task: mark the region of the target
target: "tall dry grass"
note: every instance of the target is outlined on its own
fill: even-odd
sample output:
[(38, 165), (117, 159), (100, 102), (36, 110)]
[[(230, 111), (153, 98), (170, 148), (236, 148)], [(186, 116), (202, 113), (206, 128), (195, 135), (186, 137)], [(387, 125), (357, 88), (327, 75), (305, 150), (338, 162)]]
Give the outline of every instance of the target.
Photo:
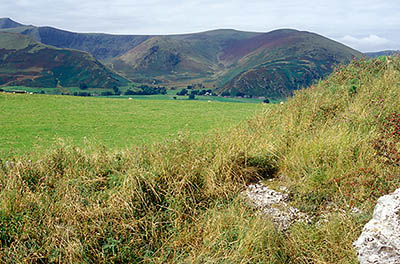
[[(61, 143), (33, 161), (17, 157), (12, 162), (0, 161), (0, 260), (5, 263), (274, 263), (358, 263), (352, 244), (371, 215), (372, 209), (378, 197), (400, 187), (400, 58), (395, 57), (353, 61), (349, 66), (339, 67), (328, 79), (298, 93), (283, 106), (274, 106), (245, 123), (224, 133), (215, 133), (194, 141), (185, 134), (165, 143), (112, 152), (100, 147), (92, 151)], [(238, 195), (248, 182), (267, 178), (275, 179), (267, 182), (273, 187), (286, 186), (290, 191), (293, 205), (314, 217), (314, 224), (294, 224), (285, 234), (277, 231), (268, 219), (255, 214)], [(353, 207), (361, 209), (362, 214), (351, 214)]]

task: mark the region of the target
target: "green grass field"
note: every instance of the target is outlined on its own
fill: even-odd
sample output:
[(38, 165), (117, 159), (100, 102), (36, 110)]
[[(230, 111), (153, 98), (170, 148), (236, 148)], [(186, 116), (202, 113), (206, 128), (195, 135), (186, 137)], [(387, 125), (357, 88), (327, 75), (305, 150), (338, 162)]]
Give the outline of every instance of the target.
[(0, 141), (0, 151), (4, 154), (16, 153), (17, 154), (43, 150), (54, 144), (58, 138), (62, 138), (82, 146), (86, 141), (97, 142), (111, 148), (116, 147), (120, 148), (142, 143), (157, 142), (167, 138), (176, 137), (179, 131), (189, 132), (193, 137), (203, 136), (207, 131), (229, 127), (252, 116), (258, 111), (265, 107), (260, 104), (240, 104), (219, 102), (171, 100), (126, 100), (85, 97), (42, 95), (21, 95), (0, 93), (0, 105), (2, 112), (0, 119), (1, 128)]
[[(34, 93), (36, 94), (41, 92), (47, 94), (55, 95), (68, 94), (72, 94), (75, 92), (87, 92), (93, 94), (100, 94), (103, 92), (110, 91), (109, 89), (93, 88), (89, 88), (85, 90), (82, 90), (77, 87), (51, 88), (43, 88), (20, 86), (8, 86), (0, 88), (7, 92), (18, 91), (25, 91), (28, 93)], [(153, 95), (126, 95), (122, 94), (130, 87), (121, 87), (122, 95), (101, 96), (99, 97), (109, 98), (124, 99), (133, 98), (139, 100), (188, 100), (188, 96), (178, 96), (175, 94), (182, 89), (176, 90), (168, 90), (166, 95), (161, 94)], [(247, 103), (261, 103), (264, 99), (252, 98), (229, 97), (217, 96), (202, 96), (196, 95), (195, 100), (198, 101), (211, 101), (224, 102)], [(286, 99), (283, 98), (279, 99), (273, 99), (269, 98), (271, 103), (278, 103)]]

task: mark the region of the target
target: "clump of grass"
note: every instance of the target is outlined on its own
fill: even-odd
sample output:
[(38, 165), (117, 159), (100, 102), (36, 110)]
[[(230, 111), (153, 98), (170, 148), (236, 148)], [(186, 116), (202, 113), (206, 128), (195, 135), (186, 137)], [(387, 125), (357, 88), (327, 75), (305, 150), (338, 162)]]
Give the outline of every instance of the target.
[[(84, 149), (62, 144), (50, 152), (40, 160), (34, 162), (21, 160), (14, 162), (13, 167), (2, 166), (0, 179), (1, 189), (0, 196), (2, 203), (0, 208), (4, 229), (2, 236), (3, 260), (7, 262), (52, 262), (61, 260), (67, 262), (139, 262), (154, 259), (167, 260), (185, 253), (186, 249), (173, 246), (176, 237), (181, 236), (209, 209), (219, 204), (226, 205), (235, 197), (248, 179), (247, 170), (231, 162), (236, 159), (235, 152), (236, 144), (221, 139), (225, 151), (223, 158), (215, 142), (195, 141), (186, 136), (182, 135), (169, 143), (117, 152), (109, 152), (102, 147), (89, 153)], [(246, 156), (246, 152), (240, 154)]]
[[(399, 169), (400, 57), (394, 57), (371, 60), (358, 60), (345, 67), (340, 67), (327, 79), (298, 93), (284, 105), (271, 107), (263, 113), (225, 133), (218, 132), (198, 140), (184, 134), (162, 143), (116, 151), (100, 147), (95, 150), (61, 143), (33, 161), (16, 157), (12, 164), (0, 161), (0, 260), (7, 263), (35, 262), (104, 263), (108, 262), (127, 263), (357, 263), (357, 258), (351, 245), (370, 216), (377, 197), (399, 188)], [(289, 187), (293, 205), (313, 216), (316, 221), (311, 224), (295, 224), (284, 233), (279, 233), (269, 220), (254, 213), (238, 195), (250, 181), (273, 178), (272, 185)], [(354, 206), (362, 210), (360, 216), (349, 213)]]

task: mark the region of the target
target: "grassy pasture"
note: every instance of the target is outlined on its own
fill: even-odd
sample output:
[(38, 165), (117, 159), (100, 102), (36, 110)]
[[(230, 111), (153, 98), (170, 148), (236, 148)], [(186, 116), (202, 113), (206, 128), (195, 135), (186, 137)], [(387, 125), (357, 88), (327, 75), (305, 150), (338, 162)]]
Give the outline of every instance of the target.
[(264, 107), (260, 104), (240, 104), (202, 101), (164, 100), (125, 100), (81, 97), (38, 95), (21, 95), (0, 93), (0, 105), (2, 112), (0, 119), (1, 128), (0, 139), (0, 150), (3, 154), (29, 152), (34, 148), (38, 150), (45, 149), (52, 145), (58, 137), (67, 139), (78, 145), (84, 145), (86, 140), (100, 142), (108, 147), (125, 147), (134, 144), (147, 143), (162, 140), (169, 137), (175, 137), (178, 131), (188, 131), (194, 138), (214, 129), (226, 128), (250, 117)]
[[(0, 88), (7, 92), (16, 91), (25, 91), (29, 93), (40, 93), (40, 92), (51, 95), (71, 94), (71, 95), (75, 92), (85, 92), (93, 94), (100, 94), (103, 92), (110, 92), (110, 89), (98, 88), (90, 88), (83, 90), (79, 89), (79, 87), (50, 88), (43, 88), (20, 86), (6, 86)], [(167, 90), (167, 94), (147, 95), (123, 95), (130, 87), (126, 86), (120, 88), (122, 95), (101, 96), (99, 97), (110, 98), (124, 99), (133, 98), (139, 100), (188, 100), (188, 96), (177, 96), (176, 93), (182, 90)], [(264, 99), (254, 98), (228, 97), (218, 96), (204, 96), (196, 95), (195, 100), (198, 101), (215, 101), (219, 102), (252, 103), (261, 103)], [(280, 98), (276, 99), (269, 98), (272, 103), (278, 103), (283, 100), (285, 100), (284, 98)]]

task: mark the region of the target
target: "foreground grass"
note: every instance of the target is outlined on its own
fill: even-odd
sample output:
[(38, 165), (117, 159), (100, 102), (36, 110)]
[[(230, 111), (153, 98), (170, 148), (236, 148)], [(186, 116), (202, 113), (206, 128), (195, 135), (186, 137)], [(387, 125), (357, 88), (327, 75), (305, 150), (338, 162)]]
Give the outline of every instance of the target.
[[(0, 169), (0, 199), (1, 261), (8, 263), (41, 263), (54, 262), (77, 263), (339, 263), (358, 263), (351, 243), (359, 236), (363, 225), (370, 217), (377, 198), (398, 188), (400, 184), (400, 60), (398, 56), (387, 60), (355, 61), (348, 67), (340, 68), (327, 80), (299, 93), (281, 107), (266, 109), (264, 113), (245, 123), (224, 133), (214, 133), (208, 137), (196, 139), (183, 135), (152, 148), (144, 146), (122, 151), (110, 151), (100, 147), (95, 152), (67, 145), (55, 146), (37, 161), (16, 159), (13, 166), (3, 160)], [(286, 186), (290, 191), (293, 204), (315, 218), (312, 224), (296, 224), (284, 233), (277, 231), (268, 219), (254, 213), (238, 195), (250, 180), (272, 178), (271, 187)], [(350, 213), (355, 206), (361, 210), (360, 214)]]
[(159, 142), (168, 137), (175, 137), (178, 131), (190, 132), (193, 137), (203, 136), (207, 131), (227, 128), (253, 115), (264, 107), (260, 104), (241, 104), (189, 101), (124, 100), (63, 96), (33, 95), (5, 94), (0, 93), (0, 104), (2, 111), (0, 118), (1, 127), (0, 140), (0, 151), (4, 153), (22, 153), (31, 151), (34, 147), (38, 152), (54, 144), (57, 138), (68, 138), (73, 144), (83, 146), (88, 141), (97, 141), (109, 148), (121, 148), (144, 143)]

